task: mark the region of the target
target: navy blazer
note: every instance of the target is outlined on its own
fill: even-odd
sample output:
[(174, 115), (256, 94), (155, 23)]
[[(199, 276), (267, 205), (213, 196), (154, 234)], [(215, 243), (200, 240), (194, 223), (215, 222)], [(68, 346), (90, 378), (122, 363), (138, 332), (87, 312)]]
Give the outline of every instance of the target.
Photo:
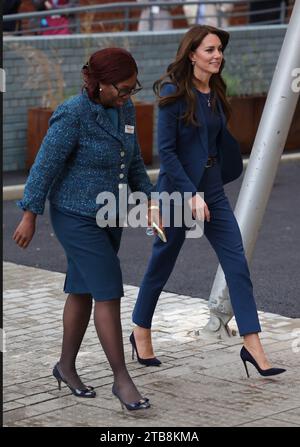
[[(158, 148), (161, 164), (156, 189), (159, 193), (164, 191), (171, 193), (178, 190), (182, 195), (186, 192), (196, 193), (206, 165), (208, 157), (208, 131), (205, 122), (205, 116), (200, 102), (199, 95), (197, 95), (197, 100), (196, 117), (202, 126), (186, 125), (182, 119), (179, 119), (184, 113), (187, 107), (184, 99), (180, 99), (163, 107), (159, 107), (158, 116)], [(241, 175), (243, 169), (243, 165), (239, 145), (227, 129), (226, 124), (226, 119), (219, 99), (217, 102), (222, 122), (222, 128), (217, 138), (218, 159), (221, 165), (221, 169), (223, 184), (233, 181)], [(174, 92), (176, 88), (172, 83), (164, 84), (161, 95), (166, 96)]]

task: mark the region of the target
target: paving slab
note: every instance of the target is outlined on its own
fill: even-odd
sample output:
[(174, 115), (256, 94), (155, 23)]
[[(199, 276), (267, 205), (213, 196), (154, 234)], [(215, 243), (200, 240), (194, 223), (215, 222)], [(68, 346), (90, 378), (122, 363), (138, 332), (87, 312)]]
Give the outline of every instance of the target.
[[(287, 368), (287, 373), (271, 378), (261, 378), (249, 364), (250, 380), (246, 377), (244, 367), (239, 357), (242, 340), (238, 335), (229, 339), (218, 339), (202, 332), (209, 317), (207, 300), (169, 293), (165, 293), (165, 299), (159, 302), (153, 323), (153, 338), (156, 354), (163, 362), (160, 368), (146, 368), (131, 359), (131, 347), (128, 338), (132, 329), (131, 314), (139, 288), (125, 284), (125, 296), (122, 301), (122, 319), (125, 351), (128, 368), (141, 392), (151, 399), (151, 409), (141, 412), (123, 412), (117, 399), (112, 396), (111, 389), (113, 378), (106, 358), (99, 344), (92, 319), (88, 327), (77, 361), (77, 367), (82, 379), (95, 387), (97, 394), (96, 399), (80, 399), (72, 395), (65, 385), (60, 392), (51, 371), (59, 356), (62, 333), (62, 315), (65, 299), (63, 291), (64, 274), (11, 263), (4, 262), (4, 328), (5, 332), (4, 373), (4, 426), (9, 427), (213, 427), (255, 427), (300, 426), (300, 319), (290, 318), (275, 314), (260, 312), (263, 333), (262, 338), (267, 353), (274, 365)], [(232, 319), (229, 326), (237, 331), (236, 320)]]

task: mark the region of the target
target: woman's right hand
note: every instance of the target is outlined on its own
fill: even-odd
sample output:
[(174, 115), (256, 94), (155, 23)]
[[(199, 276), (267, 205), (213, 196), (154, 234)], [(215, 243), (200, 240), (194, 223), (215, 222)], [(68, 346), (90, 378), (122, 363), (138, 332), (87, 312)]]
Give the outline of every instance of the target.
[(30, 211), (25, 211), (23, 217), (21, 221), (17, 227), (13, 235), (13, 239), (19, 247), (23, 248), (23, 249), (27, 248), (27, 247), (31, 241), (34, 235), (35, 231), (36, 214), (35, 214)]
[[(148, 227), (151, 228), (153, 227), (153, 224), (156, 224), (159, 229), (165, 234), (162, 217), (160, 213), (158, 204), (154, 201), (149, 201), (148, 206)], [(153, 232), (157, 234), (157, 230), (155, 228)]]
[(207, 205), (201, 196), (197, 193), (195, 195), (188, 200), (189, 205), (192, 211), (193, 218), (197, 220), (204, 221), (205, 219), (208, 223), (210, 220), (210, 212)]

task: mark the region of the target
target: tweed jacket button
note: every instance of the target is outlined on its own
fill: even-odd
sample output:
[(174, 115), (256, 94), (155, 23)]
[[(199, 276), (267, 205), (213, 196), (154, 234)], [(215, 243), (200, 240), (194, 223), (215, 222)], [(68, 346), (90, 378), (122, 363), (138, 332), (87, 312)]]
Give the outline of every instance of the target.
[(125, 153), (124, 151), (121, 151), (120, 155), (122, 156), (120, 157), (124, 157)]
[(120, 179), (124, 178), (124, 174), (120, 174), (119, 177)]
[(125, 164), (121, 164), (120, 168), (121, 166), (121, 169), (123, 169), (125, 168)]

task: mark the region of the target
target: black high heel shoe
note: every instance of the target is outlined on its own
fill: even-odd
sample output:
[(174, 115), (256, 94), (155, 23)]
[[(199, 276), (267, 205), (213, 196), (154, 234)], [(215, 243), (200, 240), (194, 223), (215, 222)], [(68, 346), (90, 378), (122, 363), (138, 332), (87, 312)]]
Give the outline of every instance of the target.
[(244, 365), (248, 378), (250, 377), (246, 363), (247, 361), (253, 365), (262, 376), (272, 376), (280, 374), (286, 371), (286, 369), (278, 368), (261, 369), (254, 358), (253, 357), (245, 347), (243, 345), (240, 352), (240, 356), (244, 364)]
[(145, 359), (140, 358), (138, 352), (134, 336), (134, 333), (132, 332), (129, 338), (130, 342), (132, 346), (132, 360), (134, 360), (134, 350), (136, 353), (138, 362), (143, 365), (148, 366), (159, 366), (161, 365), (161, 361), (156, 358), (156, 357)]
[(89, 386), (84, 389), (77, 389), (72, 387), (62, 375), (58, 369), (58, 363), (54, 366), (53, 371), (53, 376), (57, 379), (58, 385), (59, 390), (61, 390), (61, 382), (64, 382), (69, 388), (74, 395), (78, 397), (93, 398), (96, 396), (96, 392), (95, 392), (93, 387)]
[(119, 400), (121, 404), (122, 409), (124, 409), (124, 405), (129, 411), (133, 411), (137, 410), (150, 408), (149, 398), (143, 398), (136, 402), (131, 403), (127, 403), (122, 400), (122, 399), (118, 394), (115, 388), (115, 384), (113, 384), (112, 388), (112, 392), (114, 396), (116, 396)]

